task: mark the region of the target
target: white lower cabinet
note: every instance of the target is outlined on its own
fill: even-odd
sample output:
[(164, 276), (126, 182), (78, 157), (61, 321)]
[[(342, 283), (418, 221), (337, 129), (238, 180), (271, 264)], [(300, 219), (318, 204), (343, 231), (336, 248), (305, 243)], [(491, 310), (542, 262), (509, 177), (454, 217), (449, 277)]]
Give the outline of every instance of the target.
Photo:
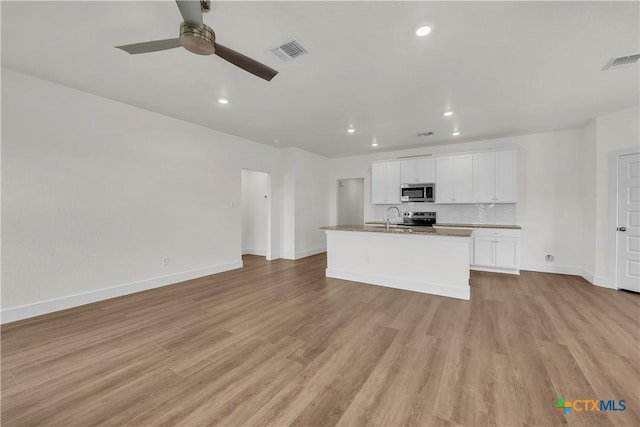
[(519, 274), (519, 248), (520, 230), (504, 229), (476, 228), (474, 231), (472, 241), (473, 254), (471, 268), (477, 270), (501, 272)]

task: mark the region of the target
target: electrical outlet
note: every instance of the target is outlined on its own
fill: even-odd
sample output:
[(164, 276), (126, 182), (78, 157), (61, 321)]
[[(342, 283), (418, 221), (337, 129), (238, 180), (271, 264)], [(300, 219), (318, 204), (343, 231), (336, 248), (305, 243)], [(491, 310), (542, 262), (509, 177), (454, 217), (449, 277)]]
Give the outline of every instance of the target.
[(170, 261), (169, 257), (164, 257), (162, 260), (162, 265), (165, 266), (169, 265)]

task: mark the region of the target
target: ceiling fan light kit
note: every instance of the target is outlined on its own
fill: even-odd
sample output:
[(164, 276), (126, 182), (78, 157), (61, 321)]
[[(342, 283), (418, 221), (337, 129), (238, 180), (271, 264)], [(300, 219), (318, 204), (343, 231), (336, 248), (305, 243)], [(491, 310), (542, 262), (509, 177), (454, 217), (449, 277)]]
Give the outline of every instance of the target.
[(209, 0), (177, 0), (176, 3), (184, 20), (180, 25), (179, 38), (139, 43), (116, 47), (130, 54), (137, 54), (153, 52), (183, 47), (190, 52), (200, 55), (210, 55), (214, 54), (238, 67), (263, 79), (269, 81), (279, 73), (277, 71), (236, 51), (216, 43), (214, 31), (208, 26), (203, 23), (202, 12), (209, 12), (210, 6)]

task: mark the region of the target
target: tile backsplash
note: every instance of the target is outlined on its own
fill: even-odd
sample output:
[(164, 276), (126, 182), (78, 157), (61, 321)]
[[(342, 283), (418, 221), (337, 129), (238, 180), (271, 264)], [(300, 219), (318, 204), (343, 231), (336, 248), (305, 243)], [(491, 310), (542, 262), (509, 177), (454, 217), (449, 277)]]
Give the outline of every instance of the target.
[[(398, 206), (401, 213), (412, 211), (416, 211), (437, 212), (437, 223), (467, 223), (490, 224), (517, 224), (517, 204), (472, 204), (446, 205), (423, 202), (397, 204), (392, 206)], [(386, 219), (386, 213), (389, 205), (374, 205), (374, 215), (376, 221), (382, 221)], [(392, 222), (398, 220), (395, 210), (390, 212)]]

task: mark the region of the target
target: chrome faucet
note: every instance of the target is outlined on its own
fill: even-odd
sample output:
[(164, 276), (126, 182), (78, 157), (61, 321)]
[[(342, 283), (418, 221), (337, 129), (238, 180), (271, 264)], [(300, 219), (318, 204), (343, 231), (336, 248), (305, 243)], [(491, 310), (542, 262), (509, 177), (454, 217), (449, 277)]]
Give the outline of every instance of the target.
[(401, 215), (399, 208), (396, 206), (391, 206), (387, 209), (386, 214), (386, 230), (389, 231), (390, 229), (390, 223), (389, 212), (391, 209), (395, 209), (397, 212), (399, 218)]

